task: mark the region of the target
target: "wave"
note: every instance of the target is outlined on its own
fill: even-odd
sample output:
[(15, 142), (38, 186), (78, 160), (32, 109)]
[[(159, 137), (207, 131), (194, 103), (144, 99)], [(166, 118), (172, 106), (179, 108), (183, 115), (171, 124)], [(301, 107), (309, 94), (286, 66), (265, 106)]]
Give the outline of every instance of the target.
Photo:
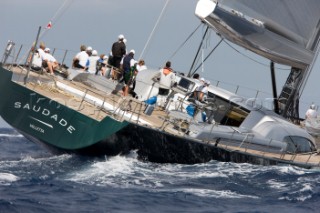
[(11, 183), (16, 181), (19, 180), (19, 177), (16, 176), (12, 174), (8, 173), (0, 173), (0, 185), (10, 185)]
[(182, 189), (175, 190), (171, 190), (169, 191), (180, 192), (178, 191), (191, 194), (201, 197), (205, 197), (210, 198), (208, 197), (217, 198), (226, 198), (239, 199), (246, 198), (255, 199), (259, 199), (259, 197), (257, 196), (247, 195), (241, 194), (227, 190), (218, 190), (202, 189), (192, 188), (194, 189), (186, 188), (180, 188)]
[(302, 175), (305, 174), (305, 171), (300, 171), (295, 168), (271, 167), (258, 166), (249, 164), (240, 164), (212, 161), (207, 163), (191, 165), (171, 164), (161, 164), (139, 161), (135, 153), (132, 153), (131, 156), (114, 156), (101, 161), (101, 159), (85, 165), (72, 172), (66, 174), (65, 179), (71, 181), (88, 184), (108, 185), (112, 185), (128, 187), (141, 187), (139, 186), (157, 188), (169, 184), (179, 184), (184, 181), (191, 181), (201, 179), (208, 182), (212, 179), (219, 179), (223, 180), (232, 178), (236, 180), (239, 179), (249, 180), (251, 179), (258, 180), (257, 178), (267, 180), (263, 183), (268, 185), (273, 188), (284, 190), (287, 185), (285, 183), (277, 182), (273, 177), (274, 175), (283, 176), (284, 172), (278, 172), (280, 171), (287, 170), (295, 171), (291, 173)]
[(101, 160), (92, 162), (91, 164), (85, 164), (77, 169), (65, 175), (65, 180), (74, 181), (74, 182), (91, 184), (106, 185), (104, 184), (111, 185), (115, 184), (114, 179), (120, 181), (121, 186), (121, 180), (125, 179), (129, 176), (133, 175), (135, 173), (134, 168), (135, 170), (135, 164), (139, 163), (136, 156), (134, 157), (130, 156), (116, 156), (108, 158), (102, 161)]
[(131, 152), (129, 155), (100, 158), (88, 158), (69, 154), (44, 156), (40, 157), (24, 156), (18, 160), (8, 160), (0, 161), (0, 171), (6, 171), (0, 174), (0, 184), (10, 184), (15, 181), (19, 180), (33, 183), (58, 181), (59, 183), (67, 183), (80, 184), (87, 188), (110, 188), (141, 193), (149, 192), (154, 195), (160, 192), (161, 196), (176, 195), (191, 195), (201, 199), (205, 197), (217, 199), (240, 199), (244, 200), (268, 198), (272, 200), (302, 202), (318, 197), (317, 186), (320, 180), (319, 171), (307, 170), (290, 166), (260, 166), (248, 164), (240, 164), (212, 161), (207, 163), (191, 165), (173, 164), (162, 164), (147, 162), (139, 160), (136, 152)]
[(25, 137), (19, 133), (19, 132), (12, 128), (0, 128), (0, 137)]
[(23, 135), (19, 134), (0, 134), (0, 137), (20, 137), (18, 138), (25, 137)]

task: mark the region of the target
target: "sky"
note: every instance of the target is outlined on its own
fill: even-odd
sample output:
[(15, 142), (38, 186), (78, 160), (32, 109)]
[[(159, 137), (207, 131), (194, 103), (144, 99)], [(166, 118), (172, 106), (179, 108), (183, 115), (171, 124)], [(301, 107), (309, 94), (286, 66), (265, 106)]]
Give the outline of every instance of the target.
[[(55, 49), (54, 56), (62, 63), (64, 52), (68, 50), (64, 63), (70, 65), (72, 58), (79, 50), (81, 43), (92, 47), (100, 53), (109, 54), (112, 43), (116, 41), (119, 34), (123, 34), (127, 40), (127, 50), (135, 49), (135, 59), (144, 58), (148, 67), (157, 69), (163, 66), (167, 60), (171, 60), (173, 69), (180, 72), (188, 73), (197, 51), (206, 27), (202, 25), (188, 41), (181, 47), (188, 37), (202, 22), (193, 14), (198, 0), (81, 0), (0, 0), (0, 53), (2, 54), (8, 40), (13, 40), (16, 44), (16, 54), (22, 44), (22, 50), (18, 62), (24, 62), (24, 51), (29, 48), (36, 37), (40, 25), (42, 29), (40, 41), (44, 42), (51, 50)], [(246, 93), (245, 95), (254, 97), (258, 89), (263, 96), (272, 97), (271, 82), (271, 76), (269, 66), (269, 61), (235, 45), (236, 51), (223, 41), (198, 72), (203, 77), (215, 84), (218, 81), (222, 83), (218, 84), (234, 91), (239, 84), (241, 92)], [(318, 59), (300, 101), (300, 116), (301, 118), (311, 103), (320, 104), (319, 84), (318, 84), (320, 64)], [(285, 66), (276, 65), (277, 90), (279, 94), (289, 73)], [(207, 55), (220, 39), (214, 32), (210, 30), (210, 37), (205, 42), (205, 47), (201, 49), (201, 54)], [(52, 21), (52, 29), (44, 30), (49, 21)], [(1, 120), (0, 125), (6, 125)]]

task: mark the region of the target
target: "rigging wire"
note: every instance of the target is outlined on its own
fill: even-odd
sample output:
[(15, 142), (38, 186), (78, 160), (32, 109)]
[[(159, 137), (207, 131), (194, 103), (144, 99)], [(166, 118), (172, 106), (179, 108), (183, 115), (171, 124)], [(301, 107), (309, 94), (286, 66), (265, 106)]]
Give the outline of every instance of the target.
[(149, 36), (147, 41), (140, 55), (139, 59), (141, 59), (144, 55), (144, 53), (147, 47), (148, 46), (151, 39), (152, 38), (155, 31), (165, 11), (170, 0), (167, 0), (159, 16), (153, 29), (150, 35)]
[[(269, 65), (265, 64), (254, 59), (246, 55), (235, 48), (228, 42), (224, 40), (224, 41), (228, 46), (241, 55), (249, 59), (250, 60), (251, 60), (257, 63), (258, 64), (262, 65), (263, 66), (269, 67)], [(291, 68), (279, 68), (279, 67), (276, 69), (283, 70), (291, 70)]]
[(204, 71), (204, 49), (202, 49), (201, 60), (201, 64), (200, 65), (202, 69), (201, 70), (202, 74)]
[(199, 28), (202, 24), (201, 22), (196, 28), (187, 38), (177, 49), (169, 58), (168, 60), (170, 60), (176, 55), (179, 50), (180, 52), (180, 50), (187, 42), (194, 34)]
[[(204, 41), (205, 41), (203, 45), (202, 44), (201, 54), (202, 52), (201, 57), (201, 62), (197, 69), (199, 69), (200, 65), (202, 69), (201, 71), (203, 74), (204, 70), (204, 61), (205, 61), (204, 57), (205, 49), (207, 49), (210, 45), (211, 31), (208, 31), (207, 35), (206, 36), (203, 40)], [(200, 57), (199, 57), (196, 62), (195, 64), (199, 64), (198, 63), (200, 59)], [(193, 73), (194, 74), (196, 71), (193, 72)]]
[[(62, 18), (61, 17), (71, 5), (72, 4), (74, 0), (65, 0), (64, 2), (58, 9), (55, 13), (50, 20), (51, 24), (54, 23), (56, 23), (58, 19)], [(23, 63), (21, 62), (26, 59), (27, 55), (29, 55), (29, 54), (36, 42), (34, 41), (31, 45), (30, 51), (28, 51), (22, 56), (19, 63)], [(40, 34), (38, 39), (40, 40), (44, 35), (48, 32), (49, 28), (45, 28)]]
[(203, 44), (203, 42), (206, 36), (209, 29), (208, 25), (203, 36), (201, 42), (199, 46), (195, 57), (192, 64), (188, 74), (187, 76), (190, 77), (191, 75), (191, 73), (195, 64), (196, 60), (198, 59), (198, 55), (200, 51)]
[(218, 43), (210, 52), (204, 59), (202, 63), (195, 69), (191, 75), (191, 76), (195, 74), (196, 72), (202, 65), (211, 55), (222, 42), (224, 40), (222, 37), (221, 39)]
[[(72, 4), (74, 0), (65, 0), (64, 2), (51, 18), (49, 21), (53, 24), (57, 23), (58, 21), (71, 5)], [(49, 28), (45, 28), (41, 33), (39, 37), (40, 40), (47, 32), (48, 32)]]

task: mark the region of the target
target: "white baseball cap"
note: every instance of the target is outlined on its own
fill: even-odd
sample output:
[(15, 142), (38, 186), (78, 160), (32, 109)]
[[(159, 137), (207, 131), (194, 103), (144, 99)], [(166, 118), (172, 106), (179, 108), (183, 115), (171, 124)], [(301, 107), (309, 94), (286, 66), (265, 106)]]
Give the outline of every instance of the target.
[(124, 39), (124, 35), (122, 34), (121, 33), (118, 37), (118, 39)]
[(92, 55), (97, 56), (98, 54), (97, 50), (93, 50), (92, 53)]
[(135, 50), (133, 49), (131, 49), (130, 52), (131, 53), (135, 54)]
[(50, 48), (45, 48), (44, 51), (46, 52), (50, 52)]
[(86, 48), (86, 51), (92, 51), (92, 47), (90, 46)]

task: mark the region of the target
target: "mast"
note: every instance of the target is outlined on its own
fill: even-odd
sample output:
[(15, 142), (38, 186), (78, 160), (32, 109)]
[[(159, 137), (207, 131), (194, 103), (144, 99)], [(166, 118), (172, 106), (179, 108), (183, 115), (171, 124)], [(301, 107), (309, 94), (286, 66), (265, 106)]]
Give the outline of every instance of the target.
[(274, 109), (275, 113), (279, 114), (279, 108), (278, 101), (277, 92), (276, 83), (275, 74), (274, 63), (272, 60), (270, 64), (271, 76), (272, 83), (273, 93)]

